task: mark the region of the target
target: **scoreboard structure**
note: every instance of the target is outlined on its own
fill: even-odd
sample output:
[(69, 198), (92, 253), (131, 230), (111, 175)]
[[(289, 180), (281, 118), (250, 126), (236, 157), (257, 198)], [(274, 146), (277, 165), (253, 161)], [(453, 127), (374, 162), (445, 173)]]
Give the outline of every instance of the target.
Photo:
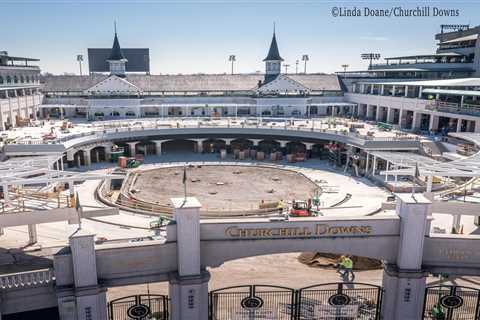
[[(126, 72), (150, 73), (150, 63), (149, 48), (122, 48), (122, 52), (125, 57), (128, 61), (126, 64)], [(110, 55), (112, 48), (88, 48), (88, 59), (89, 73), (102, 72), (109, 72), (109, 65), (107, 60)]]

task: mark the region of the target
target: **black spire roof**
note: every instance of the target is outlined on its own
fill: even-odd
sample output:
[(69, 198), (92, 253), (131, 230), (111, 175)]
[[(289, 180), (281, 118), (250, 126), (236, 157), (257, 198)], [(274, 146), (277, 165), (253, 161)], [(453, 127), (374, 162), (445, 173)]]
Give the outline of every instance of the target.
[(111, 52), (109, 57), (108, 60), (120, 60), (125, 59), (125, 58), (120, 47), (116, 31), (115, 33), (114, 40)]
[(277, 44), (275, 33), (275, 31), (274, 31), (270, 47), (267, 57), (262, 61), (277, 60), (283, 61), (283, 60), (280, 56)]

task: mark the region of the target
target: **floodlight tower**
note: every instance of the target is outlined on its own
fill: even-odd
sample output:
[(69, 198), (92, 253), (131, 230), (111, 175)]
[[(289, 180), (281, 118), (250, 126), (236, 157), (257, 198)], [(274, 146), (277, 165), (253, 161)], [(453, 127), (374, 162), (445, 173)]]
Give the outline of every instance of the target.
[(344, 70), (344, 77), (346, 77), (346, 71), (349, 66), (348, 64), (342, 64), (341, 66)]
[(83, 55), (78, 54), (76, 58), (79, 63), (79, 68), (80, 76), (82, 76), (82, 69)]
[(372, 61), (380, 59), (380, 54), (378, 53), (365, 53), (360, 55), (363, 60), (369, 60), (369, 69), (372, 65)]
[(309, 55), (305, 54), (302, 57), (302, 61), (304, 61), (304, 72), (306, 75), (307, 61), (309, 61)]
[(231, 63), (231, 73), (233, 76), (234, 72), (234, 62), (236, 61), (236, 57), (235, 55), (231, 55), (229, 56), (229, 60)]

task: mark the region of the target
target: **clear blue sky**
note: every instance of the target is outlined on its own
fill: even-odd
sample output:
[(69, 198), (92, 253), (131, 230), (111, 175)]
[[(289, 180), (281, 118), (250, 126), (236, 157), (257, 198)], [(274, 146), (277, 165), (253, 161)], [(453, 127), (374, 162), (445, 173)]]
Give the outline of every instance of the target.
[[(272, 33), (272, 23), (276, 22), (277, 38), (281, 55), (290, 66), (289, 72), (294, 72), (295, 60), (300, 59), (302, 54), (310, 54), (309, 72), (332, 72), (340, 70), (340, 64), (350, 64), (350, 70), (360, 70), (368, 64), (358, 57), (364, 52), (379, 52), (384, 57), (395, 55), (432, 53), (435, 47), (434, 34), (440, 30), (440, 24), (479, 24), (480, 1), (268, 1), (137, 1), (44, 1), (0, 0), (0, 50), (6, 50), (13, 55), (41, 58), (40, 65), (43, 71), (55, 73), (78, 72), (76, 54), (86, 54), (88, 47), (111, 47), (113, 39), (113, 20), (117, 21), (119, 39), (122, 47), (150, 47), (152, 73), (220, 73), (229, 72), (228, 55), (233, 54), (237, 56), (236, 72), (246, 73), (264, 69), (262, 59), (266, 56)], [(432, 7), (459, 10), (459, 17), (384, 18), (378, 17), (333, 17), (331, 13), (332, 7), (387, 8), (398, 5), (408, 9), (426, 4)]]

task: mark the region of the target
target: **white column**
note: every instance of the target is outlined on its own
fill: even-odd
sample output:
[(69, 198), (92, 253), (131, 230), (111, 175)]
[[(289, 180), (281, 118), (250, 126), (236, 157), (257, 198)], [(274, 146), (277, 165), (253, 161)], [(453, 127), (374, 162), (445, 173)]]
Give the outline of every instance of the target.
[(63, 320), (89, 320), (94, 319), (107, 320), (107, 311), (106, 290), (98, 285), (97, 276), (96, 259), (94, 245), (94, 235), (87, 232), (79, 228), (75, 233), (70, 236), (70, 252), (54, 255), (54, 265), (57, 289), (56, 290), (60, 319)]
[(375, 119), (378, 123), (381, 119), (382, 111), (382, 107), (379, 105), (377, 105), (376, 112), (376, 119)]
[(31, 245), (37, 243), (37, 232), (36, 225), (32, 224), (30, 225), (28, 225), (28, 230), (29, 240), (28, 244)]
[(202, 153), (203, 151), (203, 143), (204, 139), (194, 139), (195, 142), (196, 140), (197, 146), (197, 153)]
[(407, 97), (408, 97), (408, 91), (409, 87), (407, 86), (405, 86), (405, 91), (404, 96)]
[(422, 96), (423, 89), (421, 85), (419, 88), (419, 92), (418, 96), (419, 100)]
[(367, 152), (366, 156), (365, 171), (365, 175), (368, 175), (369, 159), (369, 153)]
[(428, 193), (432, 192), (433, 181), (433, 177), (434, 176), (430, 175), (428, 176), (427, 177), (427, 183), (426, 192)]
[(156, 155), (161, 155), (162, 153), (162, 146), (163, 142), (168, 141), (166, 140), (153, 140), (155, 141), (151, 141), (155, 143), (156, 151)]
[(427, 220), (430, 210), (431, 203), (426, 197), (421, 194), (416, 194), (414, 199), (411, 194), (405, 193), (401, 194), (396, 194), (397, 198), (396, 210), (400, 220), (400, 236), (398, 248), (397, 264), (386, 263), (383, 276), (383, 286), (386, 293), (382, 303), (382, 314), (384, 319), (398, 320), (409, 319), (421, 319), (422, 317), (425, 289), (427, 274), (421, 271), (422, 264), (424, 239), (426, 234), (430, 234)]
[(209, 276), (208, 272), (201, 270), (200, 223), (200, 211), (201, 205), (196, 198), (190, 197), (185, 198), (177, 198), (171, 199), (174, 206), (174, 216), (176, 232), (178, 273), (171, 276), (169, 283), (169, 293), (171, 301), (171, 319), (174, 320), (208, 320), (208, 284)]
[(4, 184), (2, 185), (4, 200), (5, 204), (10, 204), (9, 190), (8, 188), (9, 188), (8, 184)]
[(385, 86), (383, 83), (381, 86), (380, 94), (383, 95), (384, 95), (384, 92)]
[(131, 157), (134, 157), (136, 153), (136, 146), (139, 142), (140, 141), (136, 141), (134, 142), (129, 142), (125, 143), (129, 146), (129, 152)]
[(373, 156), (373, 163), (372, 174), (374, 177), (376, 173), (377, 163), (377, 156)]
[(429, 130), (436, 130), (440, 129), (438, 127), (439, 117), (433, 114), (430, 114)]
[(262, 140), (260, 139), (248, 139), (251, 140), (253, 142), (253, 146), (256, 147), (258, 146), (260, 141)]
[(461, 132), (462, 119), (460, 117), (459, 119), (458, 117), (457, 122), (456, 132)]
[(86, 150), (83, 150), (84, 154), (85, 167), (86, 166), (91, 166), (91, 162), (90, 149)]

